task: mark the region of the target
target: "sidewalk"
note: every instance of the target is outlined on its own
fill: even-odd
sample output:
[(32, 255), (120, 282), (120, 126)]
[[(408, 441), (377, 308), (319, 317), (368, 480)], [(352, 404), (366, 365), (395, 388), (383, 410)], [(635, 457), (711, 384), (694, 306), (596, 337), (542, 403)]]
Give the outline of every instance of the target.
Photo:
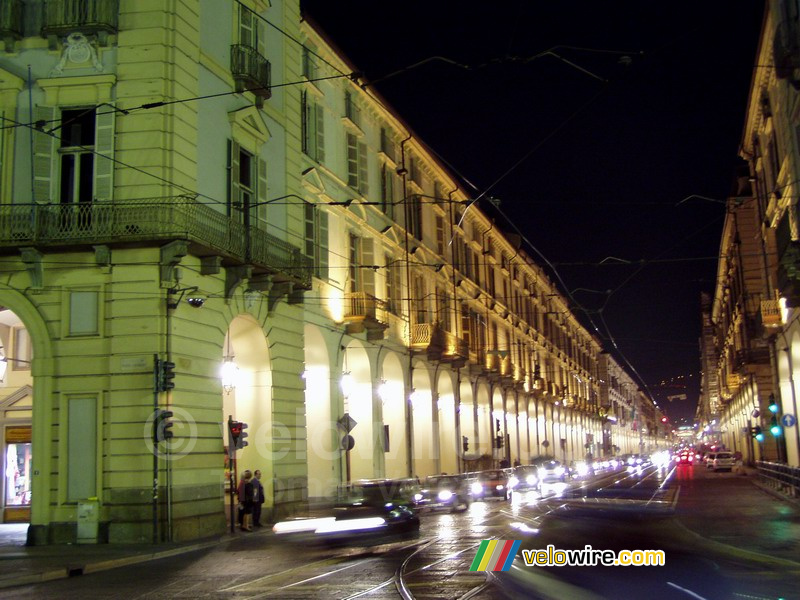
[(31, 547), (25, 545), (27, 524), (0, 524), (0, 589), (91, 573), (186, 553), (258, 535), (272, 535), (269, 526), (256, 533), (229, 533), (216, 538), (184, 543), (174, 543), (131, 545), (115, 545), (107, 544), (35, 546)]
[(780, 498), (773, 492), (763, 489), (752, 472), (726, 473), (712, 474), (695, 468), (695, 477), (676, 481), (681, 488), (676, 516), (679, 523), (694, 534), (712, 543), (724, 544), (738, 550), (742, 557), (747, 557), (749, 552), (769, 557), (800, 567), (800, 510), (797, 503)]

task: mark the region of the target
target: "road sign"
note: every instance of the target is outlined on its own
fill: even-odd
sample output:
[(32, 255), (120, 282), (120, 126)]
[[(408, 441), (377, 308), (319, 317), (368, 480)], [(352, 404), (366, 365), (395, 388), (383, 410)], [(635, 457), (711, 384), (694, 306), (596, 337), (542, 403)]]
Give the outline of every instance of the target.
[(784, 427), (790, 427), (794, 426), (797, 422), (796, 417), (792, 414), (787, 413), (782, 416), (781, 422)]
[(337, 421), (341, 429), (348, 433), (353, 430), (357, 423), (349, 414), (350, 413), (346, 413)]

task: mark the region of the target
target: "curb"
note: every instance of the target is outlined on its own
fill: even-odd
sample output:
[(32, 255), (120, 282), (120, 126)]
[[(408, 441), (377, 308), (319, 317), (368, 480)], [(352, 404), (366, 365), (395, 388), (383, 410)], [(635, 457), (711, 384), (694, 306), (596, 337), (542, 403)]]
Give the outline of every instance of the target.
[(800, 500), (797, 499), (782, 493), (774, 489), (755, 479), (749, 479), (754, 486), (777, 499), (784, 501), (800, 509)]
[(71, 565), (47, 570), (37, 573), (29, 574), (0, 580), (0, 589), (32, 584), (78, 576), (151, 561), (187, 553), (216, 546), (228, 540), (221, 538), (217, 540), (201, 542), (179, 547), (153, 552), (124, 556), (113, 559)]

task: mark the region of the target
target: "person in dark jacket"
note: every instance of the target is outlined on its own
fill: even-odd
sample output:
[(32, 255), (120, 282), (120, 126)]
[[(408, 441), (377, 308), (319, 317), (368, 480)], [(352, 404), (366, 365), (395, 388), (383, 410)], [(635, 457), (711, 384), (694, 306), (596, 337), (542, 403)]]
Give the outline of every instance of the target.
[(242, 514), (242, 518), (240, 526), (242, 531), (252, 531), (252, 519), (254, 492), (254, 488), (252, 478), (252, 471), (246, 470), (243, 475), (242, 480), (239, 486), (239, 504)]
[(253, 506), (252, 521), (254, 527), (261, 527), (260, 518), (261, 518), (262, 506), (265, 500), (264, 495), (264, 488), (260, 480), (261, 478), (261, 471), (255, 469), (253, 481)]

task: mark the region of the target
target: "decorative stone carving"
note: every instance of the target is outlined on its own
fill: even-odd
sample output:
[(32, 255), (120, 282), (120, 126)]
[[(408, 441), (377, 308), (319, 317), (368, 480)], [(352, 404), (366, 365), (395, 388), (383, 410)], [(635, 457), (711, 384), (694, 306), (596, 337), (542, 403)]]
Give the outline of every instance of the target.
[(89, 40), (85, 35), (79, 32), (73, 32), (67, 36), (64, 41), (61, 58), (59, 62), (53, 70), (53, 74), (61, 75), (68, 62), (78, 65), (83, 65), (90, 62), (96, 71), (102, 72), (104, 68), (99, 58), (96, 47)]

